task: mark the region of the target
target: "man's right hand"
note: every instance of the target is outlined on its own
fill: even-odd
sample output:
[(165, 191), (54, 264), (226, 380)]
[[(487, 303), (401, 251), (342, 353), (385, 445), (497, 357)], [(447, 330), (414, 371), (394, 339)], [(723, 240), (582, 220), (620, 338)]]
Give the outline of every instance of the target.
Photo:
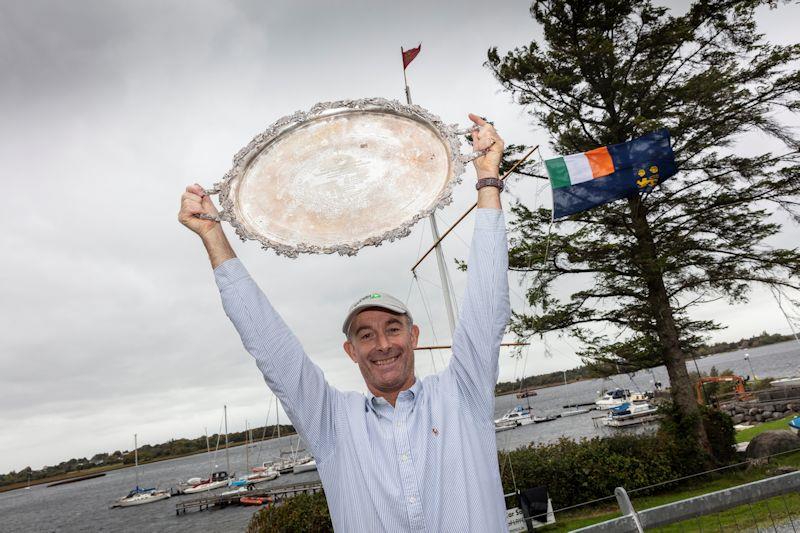
[(217, 215), (218, 211), (209, 197), (200, 185), (195, 184), (187, 187), (181, 198), (181, 205), (178, 218), (181, 223), (200, 236), (208, 253), (212, 268), (216, 268), (229, 259), (237, 257), (225, 235), (219, 222), (199, 218), (194, 215), (199, 214)]
[(194, 216), (197, 214), (217, 215), (218, 211), (209, 197), (200, 185), (194, 184), (186, 187), (186, 191), (181, 195), (181, 204), (178, 219), (185, 226), (203, 238), (211, 231), (215, 229), (219, 226), (219, 222), (204, 219)]

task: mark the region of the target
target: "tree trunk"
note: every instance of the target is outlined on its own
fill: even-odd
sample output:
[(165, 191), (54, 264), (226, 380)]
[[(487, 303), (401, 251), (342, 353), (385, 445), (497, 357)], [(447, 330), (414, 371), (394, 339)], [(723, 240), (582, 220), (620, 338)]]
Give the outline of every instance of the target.
[(641, 269), (645, 277), (648, 290), (648, 303), (655, 318), (657, 333), (664, 350), (662, 358), (670, 380), (670, 390), (673, 401), (682, 415), (693, 418), (695, 436), (699, 445), (709, 453), (711, 449), (697, 402), (694, 396), (692, 384), (685, 362), (686, 357), (681, 348), (678, 331), (658, 260), (657, 252), (646, 216), (646, 210), (638, 195), (628, 198), (638, 250), (635, 255), (637, 264)]

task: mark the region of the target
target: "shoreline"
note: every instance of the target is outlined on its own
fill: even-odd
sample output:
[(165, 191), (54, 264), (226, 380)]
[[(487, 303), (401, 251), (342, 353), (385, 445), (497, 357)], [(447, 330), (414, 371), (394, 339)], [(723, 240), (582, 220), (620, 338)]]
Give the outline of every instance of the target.
[[(61, 481), (98, 473), (104, 473), (122, 469), (134, 467), (134, 464), (115, 464), (111, 465), (104, 465), (65, 473), (34, 480), (31, 480), (30, 487), (38, 485)], [(183, 454), (161, 457), (144, 462), (140, 462), (140, 466), (155, 463), (188, 457), (197, 455), (207, 453), (207, 449)], [(24, 481), (6, 485), (0, 486), (0, 493), (23, 489), (28, 486), (28, 482)], [(245, 445), (247, 443), (231, 443), (228, 447), (229, 449)], [(288, 436), (292, 436), (297, 435), (296, 431), (285, 435), (281, 435), (281, 438)], [(268, 439), (263, 440), (267, 441), (273, 440), (279, 437), (273, 437)]]

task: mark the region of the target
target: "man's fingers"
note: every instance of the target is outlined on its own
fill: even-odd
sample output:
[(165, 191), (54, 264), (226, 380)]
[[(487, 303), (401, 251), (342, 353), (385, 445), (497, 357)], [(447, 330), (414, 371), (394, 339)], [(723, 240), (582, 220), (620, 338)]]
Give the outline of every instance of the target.
[(195, 183), (186, 187), (186, 191), (197, 195), (201, 197), (206, 196), (205, 191), (202, 186), (198, 185), (200, 184)]
[(487, 124), (487, 123), (484, 119), (477, 115), (470, 113), (468, 116), (470, 120), (474, 123), (479, 126), (483, 126)]
[(191, 202), (195, 202), (199, 204), (202, 200), (202, 197), (198, 195), (191, 192), (186, 192), (182, 194), (181, 199), (182, 203)]

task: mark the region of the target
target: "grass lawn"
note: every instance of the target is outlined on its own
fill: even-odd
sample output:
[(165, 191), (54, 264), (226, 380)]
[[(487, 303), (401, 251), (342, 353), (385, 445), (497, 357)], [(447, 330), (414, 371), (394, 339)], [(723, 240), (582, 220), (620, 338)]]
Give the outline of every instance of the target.
[[(755, 524), (771, 526), (773, 520), (779, 524), (788, 521), (787, 516), (792, 516), (796, 527), (800, 528), (800, 495), (792, 494), (759, 502), (752, 505), (735, 508), (721, 513), (660, 528), (654, 531), (727, 531), (739, 528), (754, 528)], [(741, 470), (733, 470), (707, 477), (684, 481), (676, 488), (655, 495), (637, 496), (636, 491), (629, 491), (633, 506), (639, 511), (711, 492), (725, 489), (769, 477), (776, 466), (786, 465), (800, 468), (800, 451), (776, 458), (768, 465)], [(589, 508), (571, 510), (556, 514), (557, 523), (539, 530), (543, 532), (569, 531), (621, 516), (614, 498), (607, 503)]]
[(788, 422), (799, 415), (793, 414), (778, 420), (762, 423), (751, 428), (736, 432), (736, 442), (747, 442), (762, 432), (770, 430), (789, 429)]

